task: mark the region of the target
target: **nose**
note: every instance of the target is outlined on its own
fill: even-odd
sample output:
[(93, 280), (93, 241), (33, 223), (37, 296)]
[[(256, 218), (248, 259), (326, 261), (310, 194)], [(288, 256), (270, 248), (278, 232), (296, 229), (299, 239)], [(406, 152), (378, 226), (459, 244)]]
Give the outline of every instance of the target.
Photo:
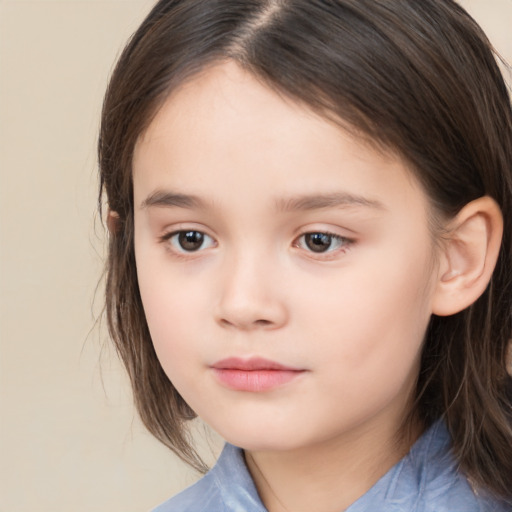
[(261, 329), (276, 329), (283, 326), (287, 323), (289, 314), (285, 299), (285, 291), (281, 277), (282, 273), (263, 256), (258, 257), (254, 255), (239, 255), (227, 263), (221, 274), (219, 300), (216, 313), (217, 321), (221, 326), (234, 328), (247, 331)]

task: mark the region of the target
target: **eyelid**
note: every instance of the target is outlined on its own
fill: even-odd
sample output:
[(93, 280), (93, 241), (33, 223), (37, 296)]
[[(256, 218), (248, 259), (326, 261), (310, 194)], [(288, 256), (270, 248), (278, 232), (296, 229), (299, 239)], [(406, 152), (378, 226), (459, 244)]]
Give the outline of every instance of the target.
[[(175, 255), (181, 257), (193, 257), (198, 255), (207, 249), (217, 246), (217, 242), (214, 237), (208, 234), (204, 229), (197, 228), (195, 227), (182, 226), (169, 230), (160, 236), (158, 238), (160, 243), (167, 244), (167, 249)], [(188, 232), (194, 232), (202, 234), (204, 238), (210, 240), (207, 247), (202, 246), (196, 250), (188, 251), (171, 242), (173, 238), (178, 236), (183, 233), (187, 233)]]
[(186, 222), (178, 222), (171, 224), (166, 225), (158, 228), (156, 235), (158, 240), (164, 241), (169, 239), (173, 235), (183, 232), (189, 232), (193, 231), (202, 233), (208, 236), (213, 239), (216, 239), (216, 236), (212, 234), (211, 230), (203, 224), (194, 222)]
[[(297, 233), (292, 242), (292, 247), (305, 252), (308, 257), (318, 260), (325, 260), (334, 259), (348, 252), (356, 241), (354, 237), (350, 236), (346, 236), (332, 229), (326, 229), (322, 226), (308, 226)], [(167, 250), (177, 257), (184, 258), (193, 258), (201, 255), (204, 251), (219, 246), (216, 238), (208, 233), (208, 229), (202, 226), (186, 225), (182, 225), (178, 224), (168, 228), (164, 233), (158, 236), (158, 241), (166, 246)], [(188, 232), (194, 232), (201, 233), (205, 239), (205, 243), (196, 250), (187, 250), (175, 243), (170, 242), (175, 236)], [(315, 251), (308, 247), (302, 241), (306, 235), (318, 234), (325, 235), (333, 239), (337, 243), (323, 251)]]
[[(323, 228), (316, 229), (308, 229), (303, 231), (294, 238), (293, 246), (306, 252), (309, 257), (322, 260), (334, 259), (341, 254), (345, 254), (353, 245), (356, 241), (354, 238), (345, 236), (327, 229), (321, 229)], [(308, 235), (312, 235), (313, 234), (320, 234), (328, 236), (338, 241), (342, 245), (332, 249), (330, 248), (324, 252), (316, 252), (306, 247), (302, 247), (298, 241)]]

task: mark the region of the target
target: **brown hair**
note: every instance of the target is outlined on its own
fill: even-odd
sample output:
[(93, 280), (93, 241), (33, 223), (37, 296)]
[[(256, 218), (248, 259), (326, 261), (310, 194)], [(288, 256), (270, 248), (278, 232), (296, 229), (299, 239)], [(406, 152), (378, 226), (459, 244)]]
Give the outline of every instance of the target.
[(496, 199), (503, 213), (505, 225), (500, 256), (488, 289), (471, 307), (453, 317), (432, 317), (426, 337), (414, 411), (426, 425), (443, 416), (452, 436), (454, 454), (471, 481), (503, 497), (511, 497), (512, 468), (511, 379), (506, 369), (507, 348), (512, 332), (512, 111), (507, 89), (494, 58), (491, 45), (474, 20), (453, 0), (159, 0), (126, 47), (113, 73), (104, 102), (99, 147), (101, 193), (105, 192), (109, 207), (119, 218), (109, 240), (106, 291), (106, 310), (110, 332), (131, 379), (136, 404), (146, 428), (181, 457), (198, 468), (203, 468), (188, 440), (184, 423), (194, 415), (162, 370), (153, 349), (138, 289), (133, 242), (133, 199), (131, 165), (135, 143), (172, 90), (206, 66), (230, 58), (276, 90), (319, 111), (323, 116), (335, 118), (373, 141), (402, 154), (428, 194), (437, 213), (452, 217), (467, 203), (486, 194)]

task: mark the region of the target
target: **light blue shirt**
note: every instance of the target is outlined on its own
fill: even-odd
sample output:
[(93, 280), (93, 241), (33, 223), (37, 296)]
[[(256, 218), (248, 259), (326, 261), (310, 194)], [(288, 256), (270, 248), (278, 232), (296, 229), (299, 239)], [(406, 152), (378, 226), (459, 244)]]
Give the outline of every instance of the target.
[[(464, 476), (457, 471), (455, 461), (450, 452), (450, 438), (443, 422), (437, 422), (424, 433), (406, 456), (387, 472), (372, 488), (349, 507), (344, 512), (512, 512), (512, 506), (474, 493)], [(242, 450), (227, 443), (216, 465), (198, 482), (158, 507), (152, 512), (267, 512), (259, 497), (256, 489), (245, 463)]]

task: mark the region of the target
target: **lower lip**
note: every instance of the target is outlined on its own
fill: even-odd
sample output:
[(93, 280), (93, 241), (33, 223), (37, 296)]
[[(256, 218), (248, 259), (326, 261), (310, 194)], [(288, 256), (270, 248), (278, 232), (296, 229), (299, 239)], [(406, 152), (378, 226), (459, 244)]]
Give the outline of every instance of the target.
[(304, 371), (284, 370), (255, 370), (225, 369), (214, 368), (214, 372), (221, 383), (229, 388), (237, 391), (258, 392), (262, 392), (271, 390), (287, 384), (301, 375)]

